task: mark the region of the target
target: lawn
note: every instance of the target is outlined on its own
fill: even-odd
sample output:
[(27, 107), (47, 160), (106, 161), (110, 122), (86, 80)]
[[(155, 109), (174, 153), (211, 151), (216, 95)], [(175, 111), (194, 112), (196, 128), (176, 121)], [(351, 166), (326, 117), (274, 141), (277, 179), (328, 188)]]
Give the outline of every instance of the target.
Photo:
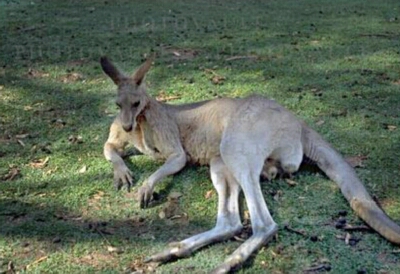
[[(99, 63), (100, 56), (107, 55), (123, 70), (130, 73), (153, 51), (158, 55), (146, 81), (151, 95), (174, 104), (227, 96), (234, 97), (257, 93), (273, 98), (307, 122), (356, 166), (357, 173), (378, 203), (396, 222), (400, 222), (400, 4), (398, 0), (378, 1), (367, 0), (343, 1), (312, 0), (252, 1), (180, 1), (158, 0), (150, 1), (94, 0), (46, 1), (0, 0), (0, 273), (26, 272), (31, 273), (204, 273), (214, 268), (249, 235), (248, 228), (237, 238), (202, 249), (188, 258), (159, 266), (142, 264), (143, 258), (166, 247), (168, 242), (179, 240), (214, 227), (217, 196), (210, 182), (208, 167), (189, 167), (158, 185), (157, 199), (149, 209), (141, 210), (134, 199), (134, 192), (115, 191), (112, 184), (112, 166), (103, 158), (102, 147), (107, 137), (109, 126), (117, 113), (114, 84), (102, 73)], [(267, 204), (280, 229), (278, 235), (250, 259), (237, 273), (314, 273), (328, 271), (332, 273), (400, 273), (400, 249), (365, 227), (363, 222), (353, 213), (336, 185), (316, 169), (303, 168), (289, 181), (282, 179), (261, 183)], [(141, 155), (135, 155), (125, 159), (134, 174), (138, 186), (161, 164)], [(160, 218), (171, 203), (169, 196), (174, 191), (182, 194), (177, 203), (177, 214), (169, 218)], [(344, 222), (362, 228), (351, 232), (337, 228)]]

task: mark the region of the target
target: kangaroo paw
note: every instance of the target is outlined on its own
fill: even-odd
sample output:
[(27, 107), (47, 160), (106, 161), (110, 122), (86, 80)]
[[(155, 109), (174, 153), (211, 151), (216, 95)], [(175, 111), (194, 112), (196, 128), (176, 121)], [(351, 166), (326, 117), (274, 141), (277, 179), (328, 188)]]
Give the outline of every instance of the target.
[(139, 202), (140, 208), (143, 208), (141, 209), (148, 207), (148, 206), (151, 201), (153, 197), (153, 189), (151, 189), (145, 182), (139, 189), (137, 193), (137, 199)]
[(126, 167), (115, 168), (114, 171), (114, 186), (117, 191), (121, 189), (124, 185), (126, 185), (128, 193), (133, 185), (133, 179), (132, 172), (125, 166)]

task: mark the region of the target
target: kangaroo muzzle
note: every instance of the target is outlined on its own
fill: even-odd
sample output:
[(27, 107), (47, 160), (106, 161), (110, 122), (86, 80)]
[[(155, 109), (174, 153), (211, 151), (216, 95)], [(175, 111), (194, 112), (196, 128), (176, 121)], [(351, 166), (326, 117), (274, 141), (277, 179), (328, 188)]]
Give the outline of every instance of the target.
[(133, 126), (131, 125), (133, 124), (127, 124), (129, 125), (124, 125), (122, 126), (125, 131), (128, 132), (132, 131)]

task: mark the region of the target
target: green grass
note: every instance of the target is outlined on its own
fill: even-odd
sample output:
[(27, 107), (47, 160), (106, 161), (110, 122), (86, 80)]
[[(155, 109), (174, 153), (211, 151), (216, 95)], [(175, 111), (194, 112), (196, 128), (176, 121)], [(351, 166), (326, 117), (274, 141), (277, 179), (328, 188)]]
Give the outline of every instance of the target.
[[(109, 55), (124, 71), (131, 72), (144, 60), (144, 55), (154, 51), (160, 54), (147, 79), (150, 94), (179, 97), (170, 103), (189, 102), (221, 96), (243, 96), (257, 92), (273, 98), (305, 120), (346, 156), (369, 156), (357, 172), (369, 190), (393, 219), (400, 223), (400, 4), (396, 1), (306, 1), (148, 1), (0, 1), (0, 179), (0, 273), (11, 260), (16, 270), (34, 273), (116, 273), (145, 268), (139, 263), (142, 258), (165, 247), (168, 242), (181, 239), (213, 227), (216, 214), (216, 194), (206, 200), (205, 195), (212, 187), (206, 167), (189, 167), (160, 185), (161, 201), (150, 209), (140, 210), (131, 195), (113, 190), (111, 165), (102, 157), (102, 146), (107, 137), (108, 128), (117, 110), (114, 105), (115, 87), (101, 71), (98, 61), (101, 55)], [(238, 273), (300, 273), (313, 266), (329, 261), (332, 273), (356, 273), (363, 269), (368, 273), (400, 273), (400, 247), (390, 244), (376, 233), (354, 232), (353, 236), (362, 239), (353, 247), (336, 237), (346, 233), (334, 227), (339, 211), (348, 210), (347, 221), (355, 226), (363, 223), (354, 214), (336, 186), (319, 173), (303, 170), (293, 179), (298, 183), (294, 188), (282, 180), (262, 184), (265, 198), (274, 218), (281, 226), (278, 237), (260, 250)], [(159, 273), (202, 273), (211, 270), (240, 244), (234, 240), (206, 247), (189, 258), (160, 266), (155, 270)], [(158, 215), (171, 191), (184, 193), (179, 204), (188, 216), (188, 221), (159, 219)], [(127, 161), (139, 184), (160, 165), (142, 156), (133, 156)], [(215, 74), (226, 78), (221, 85), (214, 85), (210, 80)], [(286, 222), (295, 230), (304, 230), (305, 237), (282, 228)], [(49, 157), (44, 168), (33, 167), (32, 162)], [(12, 168), (19, 171), (14, 180), (4, 180)], [(108, 245), (124, 250), (121, 254), (108, 252)], [(236, 56), (254, 56), (258, 58), (228, 60)], [(82, 142), (69, 141), (70, 137), (82, 137)], [(16, 135), (30, 134), (18, 142)], [(315, 243), (309, 239), (312, 235), (319, 237)], [(79, 172), (85, 165), (87, 171)]]

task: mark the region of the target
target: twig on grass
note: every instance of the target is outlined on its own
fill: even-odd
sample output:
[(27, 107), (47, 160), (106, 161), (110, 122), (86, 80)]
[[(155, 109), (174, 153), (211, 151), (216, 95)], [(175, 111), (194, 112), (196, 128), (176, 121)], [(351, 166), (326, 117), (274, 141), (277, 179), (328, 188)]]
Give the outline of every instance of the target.
[(27, 266), (24, 268), (28, 270), (29, 269), (35, 265), (40, 263), (44, 261), (48, 258), (48, 256), (44, 256), (42, 257), (41, 257), (33, 262), (27, 265)]

